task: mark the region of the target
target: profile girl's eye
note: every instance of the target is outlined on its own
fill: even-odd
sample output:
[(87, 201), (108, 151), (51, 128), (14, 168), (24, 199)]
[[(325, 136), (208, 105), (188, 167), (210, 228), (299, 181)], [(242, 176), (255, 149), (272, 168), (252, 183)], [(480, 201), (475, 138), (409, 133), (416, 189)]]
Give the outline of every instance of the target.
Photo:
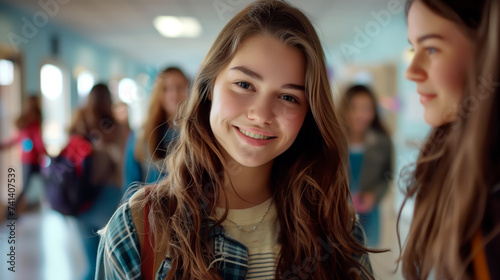
[(298, 101), (294, 96), (290, 95), (283, 95), (282, 98), (283, 100), (294, 103), (297, 103)]
[(437, 49), (433, 47), (429, 47), (427, 48), (426, 49), (428, 54), (433, 54), (437, 52)]
[(249, 89), (251, 88), (251, 84), (246, 82), (236, 82), (236, 84), (240, 87), (244, 89)]

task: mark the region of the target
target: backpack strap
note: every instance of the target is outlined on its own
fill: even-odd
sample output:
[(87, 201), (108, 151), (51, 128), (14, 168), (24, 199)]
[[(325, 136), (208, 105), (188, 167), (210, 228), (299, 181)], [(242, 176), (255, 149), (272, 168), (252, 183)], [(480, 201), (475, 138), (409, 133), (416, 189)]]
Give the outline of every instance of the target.
[(149, 239), (149, 223), (148, 219), (149, 209), (149, 203), (146, 203), (144, 210), (144, 229), (143, 240), (141, 250), (141, 271), (142, 279), (148, 280), (149, 279), (154, 280), (154, 270), (156, 259), (156, 255), (153, 248), (152, 249), (152, 244), (154, 244), (154, 239)]
[(486, 254), (485, 253), (483, 240), (482, 231), (478, 230), (474, 236), (472, 242), (472, 249), (477, 252), (473, 260), (474, 275), (474, 279), (481, 280), (489, 280), (491, 279), (487, 262)]

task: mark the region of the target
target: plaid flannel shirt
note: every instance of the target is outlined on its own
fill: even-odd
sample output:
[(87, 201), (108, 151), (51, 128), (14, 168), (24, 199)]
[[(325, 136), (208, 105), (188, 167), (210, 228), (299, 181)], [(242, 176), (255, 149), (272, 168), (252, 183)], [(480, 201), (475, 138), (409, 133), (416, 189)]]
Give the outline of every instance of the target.
[[(127, 202), (117, 210), (111, 219), (107, 228), (108, 232), (104, 235), (100, 232), (101, 238), (98, 250), (96, 273), (95, 280), (109, 279), (133, 279), (138, 280), (142, 279), (141, 274), (141, 260), (138, 235), (133, 222), (130, 208)], [(245, 280), (248, 267), (248, 250), (245, 245), (226, 235), (222, 226), (218, 226), (211, 231), (209, 235), (214, 244), (213, 253), (214, 257), (210, 266), (216, 265), (223, 279), (238, 280)], [(164, 280), (171, 267), (170, 259), (166, 258), (162, 263), (154, 278), (156, 280)], [(356, 256), (358, 261), (371, 272), (371, 265), (367, 255)], [(363, 245), (365, 240), (363, 231), (358, 222), (354, 234), (354, 235)]]

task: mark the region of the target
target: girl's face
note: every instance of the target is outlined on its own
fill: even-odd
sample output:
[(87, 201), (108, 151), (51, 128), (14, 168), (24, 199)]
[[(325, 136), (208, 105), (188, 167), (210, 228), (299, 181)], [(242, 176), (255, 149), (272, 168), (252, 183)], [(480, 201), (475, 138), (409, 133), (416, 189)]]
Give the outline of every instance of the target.
[(168, 116), (173, 117), (175, 114), (179, 103), (187, 97), (187, 82), (183, 75), (174, 71), (163, 75), (163, 88), (161, 100), (162, 108), (167, 112)]
[(368, 93), (359, 93), (354, 95), (350, 101), (350, 105), (348, 117), (349, 125), (351, 132), (357, 134), (361, 134), (365, 132), (369, 128), (375, 117), (374, 105), (372, 100)]
[(243, 41), (232, 60), (218, 75), (214, 85), (210, 115), (210, 126), (227, 162), (233, 159), (243, 166), (256, 167), (272, 162), (275, 158), (287, 150), (295, 140), (302, 126), (309, 107), (305, 92), (305, 57), (298, 49), (286, 46), (273, 37), (262, 35), (252, 35)]
[(405, 74), (406, 78), (417, 83), (417, 91), (421, 95), (420, 100), (425, 109), (424, 119), (431, 126), (438, 127), (454, 120), (456, 116), (456, 111), (462, 97), (468, 70), (472, 65), (473, 55), (473, 47), (471, 42), (455, 23), (440, 16), (432, 11), (420, 1), (415, 1), (410, 8), (408, 16), (408, 38), (415, 51), (415, 55)]

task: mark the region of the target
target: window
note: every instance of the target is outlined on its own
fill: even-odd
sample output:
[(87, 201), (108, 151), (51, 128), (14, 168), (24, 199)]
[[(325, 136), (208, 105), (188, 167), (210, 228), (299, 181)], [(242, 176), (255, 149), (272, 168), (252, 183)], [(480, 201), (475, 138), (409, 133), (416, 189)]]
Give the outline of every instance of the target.
[(3, 86), (7, 86), (12, 84), (14, 79), (14, 65), (12, 61), (3, 59), (0, 59), (0, 85)]
[(42, 93), (46, 98), (54, 100), (61, 96), (63, 89), (63, 77), (62, 72), (59, 67), (52, 64), (46, 64), (42, 66), (40, 79), (41, 83), (41, 89)]
[(77, 76), (77, 85), (78, 95), (80, 99), (86, 98), (95, 83), (95, 78), (93, 74), (89, 71), (86, 70), (82, 72)]
[(121, 101), (126, 103), (129, 104), (137, 100), (138, 95), (138, 91), (137, 86), (135, 81), (129, 78), (123, 78), (118, 84), (118, 96)]
[(70, 113), (70, 101), (69, 76), (65, 70), (55, 62), (51, 62), (41, 66), (40, 77), (40, 86), (42, 94), (41, 102), (43, 115), (42, 132), (43, 139), (46, 147), (47, 153), (51, 156), (57, 155), (66, 144), (68, 137), (67, 132), (65, 129), (69, 127), (69, 123), (71, 118)]

